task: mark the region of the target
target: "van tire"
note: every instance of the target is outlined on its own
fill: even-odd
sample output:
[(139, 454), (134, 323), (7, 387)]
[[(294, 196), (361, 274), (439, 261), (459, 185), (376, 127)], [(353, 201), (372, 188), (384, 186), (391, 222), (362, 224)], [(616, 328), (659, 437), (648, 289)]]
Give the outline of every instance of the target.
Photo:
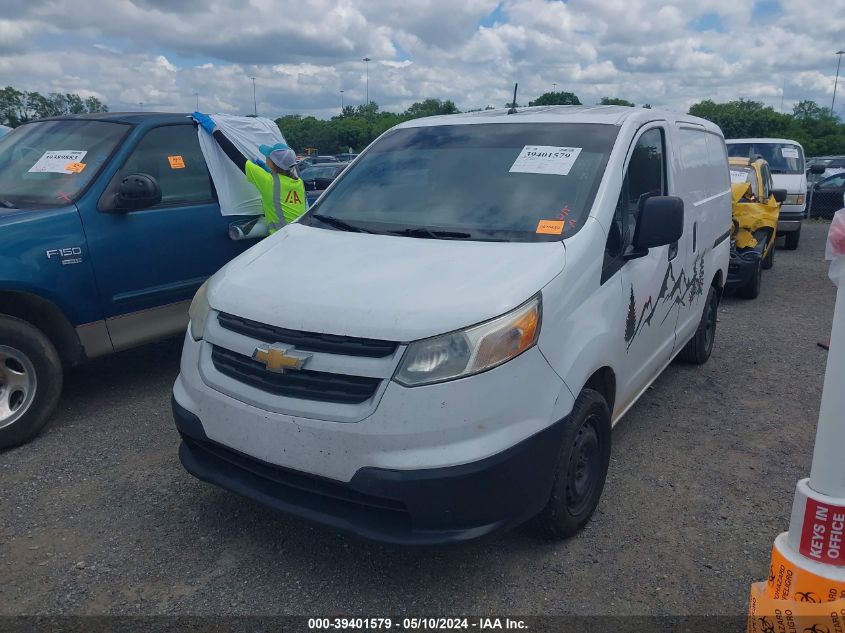
[(564, 422), (565, 426), (550, 496), (546, 506), (536, 518), (536, 525), (543, 535), (555, 539), (569, 538), (579, 532), (590, 519), (600, 500), (608, 469), (611, 450), (611, 415), (607, 402), (598, 391), (586, 388), (581, 391), (575, 402), (572, 411)]
[(7, 316), (0, 316), (0, 449), (16, 446), (24, 443), (33, 438), (44, 426), (57, 405), (62, 387), (63, 374), (61, 361), (55, 348), (48, 338), (37, 328), (25, 321)]
[(797, 250), (800, 240), (801, 230), (800, 228), (796, 231), (785, 234), (785, 250)]
[(763, 262), (759, 260), (755, 272), (751, 279), (743, 286), (737, 289), (737, 296), (746, 299), (756, 299), (759, 295), (761, 290)]
[(688, 363), (700, 365), (706, 363), (712, 352), (715, 339), (718, 311), (718, 293), (716, 287), (710, 286), (700, 322), (693, 337), (687, 343), (679, 354), (680, 360)]
[(762, 268), (766, 270), (772, 269), (774, 264), (775, 254), (775, 247), (774, 240), (771, 240), (769, 246), (768, 252), (764, 258), (762, 264)]

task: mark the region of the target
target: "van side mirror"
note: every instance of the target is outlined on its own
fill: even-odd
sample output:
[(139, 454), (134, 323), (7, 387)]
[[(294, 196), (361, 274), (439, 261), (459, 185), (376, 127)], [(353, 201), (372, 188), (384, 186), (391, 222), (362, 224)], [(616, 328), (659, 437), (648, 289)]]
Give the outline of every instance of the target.
[(643, 254), (650, 248), (673, 244), (682, 237), (684, 224), (684, 203), (681, 198), (673, 196), (654, 196), (645, 200), (637, 222), (633, 243), (634, 252)]
[(162, 193), (159, 185), (155, 178), (147, 174), (141, 173), (134, 173), (122, 178), (114, 198), (114, 210), (119, 212), (136, 210), (148, 208), (160, 203), (162, 198)]
[(780, 203), (784, 202), (787, 196), (787, 189), (774, 189), (770, 191), (776, 202)]
[(826, 166), (818, 163), (814, 163), (814, 164), (810, 166), (810, 173), (812, 174), (819, 175), (824, 174), (826, 170)]

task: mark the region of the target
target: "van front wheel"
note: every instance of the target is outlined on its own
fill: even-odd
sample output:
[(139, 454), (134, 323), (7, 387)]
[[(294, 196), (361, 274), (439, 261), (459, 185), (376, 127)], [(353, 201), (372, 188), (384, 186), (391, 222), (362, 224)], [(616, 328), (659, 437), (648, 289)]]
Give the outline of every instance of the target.
[(25, 321), (12, 317), (0, 316), (0, 449), (19, 445), (34, 437), (46, 423), (58, 401), (62, 384), (62, 366), (55, 348), (42, 332)]
[(564, 423), (566, 427), (563, 436), (550, 498), (546, 506), (537, 518), (537, 523), (541, 531), (549, 537), (560, 539), (571, 537), (583, 528), (594, 512), (600, 500), (608, 469), (611, 449), (611, 415), (605, 399), (596, 390), (584, 389), (577, 398), (572, 411)]

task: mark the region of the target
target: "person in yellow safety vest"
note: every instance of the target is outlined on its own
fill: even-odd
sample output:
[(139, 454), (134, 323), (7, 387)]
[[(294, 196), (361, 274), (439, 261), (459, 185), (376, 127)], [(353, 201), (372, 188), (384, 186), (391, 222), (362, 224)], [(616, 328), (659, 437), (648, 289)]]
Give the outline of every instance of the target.
[(216, 125), (210, 116), (199, 112), (194, 112), (191, 117), (215, 139), (223, 151), (259, 191), (268, 231), (271, 235), (288, 223), (295, 221), (307, 211), (304, 183), (299, 177), (296, 167), (296, 154), (288, 145), (280, 143), (272, 146), (261, 145), (258, 150), (267, 158), (266, 162), (259, 160), (250, 160), (240, 152)]

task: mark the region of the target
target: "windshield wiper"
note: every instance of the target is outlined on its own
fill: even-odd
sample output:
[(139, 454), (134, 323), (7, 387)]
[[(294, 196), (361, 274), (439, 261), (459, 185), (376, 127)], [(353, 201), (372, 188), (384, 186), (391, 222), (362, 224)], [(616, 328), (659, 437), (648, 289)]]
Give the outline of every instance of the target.
[(449, 231), (440, 231), (428, 229), (424, 227), (410, 227), (405, 229), (389, 231), (392, 234), (410, 237), (415, 237), (435, 239), (469, 239), (472, 237), (470, 233)]
[(372, 233), (374, 232), (336, 218), (314, 213), (311, 217), (340, 230), (353, 232)]

